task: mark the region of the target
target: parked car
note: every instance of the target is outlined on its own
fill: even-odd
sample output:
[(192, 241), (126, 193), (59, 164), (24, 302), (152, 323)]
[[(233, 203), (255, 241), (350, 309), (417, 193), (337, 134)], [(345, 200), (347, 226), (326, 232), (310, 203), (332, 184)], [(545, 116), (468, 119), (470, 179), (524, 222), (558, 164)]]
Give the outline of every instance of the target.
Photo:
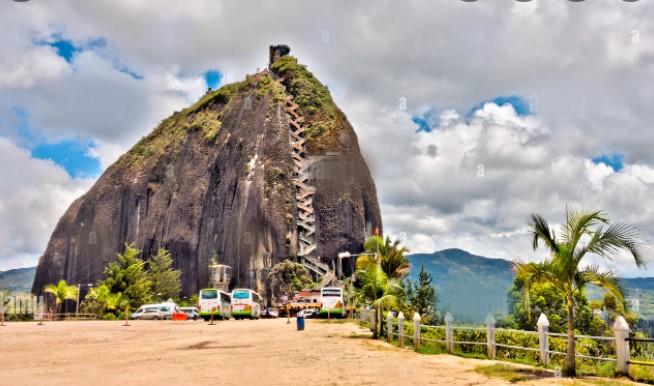
[(181, 307), (180, 310), (186, 314), (188, 318), (188, 319), (197, 320), (199, 317), (199, 311), (197, 307)]
[(161, 310), (164, 314), (164, 319), (168, 319), (169, 320), (173, 318), (173, 315), (176, 309), (178, 309), (178, 308), (175, 303), (169, 302), (163, 302), (158, 305), (160, 312)]
[(148, 309), (143, 312), (139, 318), (139, 319), (144, 320), (159, 320), (161, 319), (165, 321), (166, 317), (165, 313), (157, 309)]
[(140, 319), (141, 317), (146, 311), (151, 310), (159, 310), (159, 305), (155, 304), (150, 304), (139, 307), (139, 309), (132, 313), (131, 312), (130, 318), (135, 319)]
[(264, 318), (278, 318), (279, 316), (279, 310), (276, 308), (269, 307), (265, 309), (262, 309), (261, 312), (261, 317)]

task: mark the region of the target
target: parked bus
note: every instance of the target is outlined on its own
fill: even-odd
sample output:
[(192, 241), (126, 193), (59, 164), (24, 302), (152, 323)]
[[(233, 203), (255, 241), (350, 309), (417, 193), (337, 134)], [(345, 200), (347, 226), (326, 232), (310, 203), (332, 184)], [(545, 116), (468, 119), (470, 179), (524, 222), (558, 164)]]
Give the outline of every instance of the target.
[(341, 288), (333, 287), (328, 287), (321, 290), (321, 303), (320, 315), (327, 315), (329, 311), (330, 316), (346, 317), (345, 304), (343, 296), (343, 291)]
[(263, 298), (257, 293), (248, 289), (235, 289), (232, 293), (231, 305), (232, 307), (232, 316), (236, 319), (250, 318), (251, 319), (259, 319), (263, 302)]
[(201, 290), (199, 296), (199, 316), (206, 321), (210, 320), (212, 313), (215, 319), (229, 319), (231, 315), (231, 298), (229, 294), (215, 288), (210, 288)]

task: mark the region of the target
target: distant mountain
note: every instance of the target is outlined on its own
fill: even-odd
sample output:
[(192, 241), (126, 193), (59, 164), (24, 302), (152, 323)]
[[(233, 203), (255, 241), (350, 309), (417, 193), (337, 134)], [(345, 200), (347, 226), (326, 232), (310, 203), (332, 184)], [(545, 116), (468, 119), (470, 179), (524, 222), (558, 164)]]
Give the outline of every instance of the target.
[[(474, 255), (459, 249), (447, 249), (430, 254), (414, 254), (408, 256), (412, 266), (409, 277), (412, 281), (417, 279), (422, 265), (433, 275), (439, 298), (439, 308), (449, 310), (453, 315), (456, 321), (465, 321), (477, 323), (483, 322), (489, 313), (507, 312), (507, 293), (514, 279), (514, 275), (511, 270), (509, 261)], [(631, 308), (639, 312), (642, 319), (654, 320), (654, 276), (645, 278), (627, 278), (623, 281), (629, 292), (629, 298), (638, 300), (631, 302)], [(603, 297), (604, 291), (594, 286), (589, 286), (586, 292), (588, 299), (599, 299)]]
[(439, 298), (439, 309), (449, 309), (457, 321), (482, 322), (489, 313), (506, 312), (507, 293), (514, 279), (514, 275), (510, 268), (510, 262), (502, 259), (495, 259), (474, 255), (459, 249), (447, 249), (430, 254), (415, 254), (407, 256), (413, 266), (409, 277), (412, 281), (417, 280), (421, 265), (433, 275)]
[(5, 271), (0, 271), (0, 288), (4, 289), (8, 289), (14, 292), (30, 292), (33, 284), (36, 270), (36, 267), (13, 269)]

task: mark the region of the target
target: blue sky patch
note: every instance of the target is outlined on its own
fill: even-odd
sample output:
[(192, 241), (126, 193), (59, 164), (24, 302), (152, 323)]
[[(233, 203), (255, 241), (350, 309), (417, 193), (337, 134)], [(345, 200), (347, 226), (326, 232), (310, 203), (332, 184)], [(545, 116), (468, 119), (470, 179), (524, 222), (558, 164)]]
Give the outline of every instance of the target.
[(222, 79), (222, 75), (220, 71), (216, 70), (209, 70), (203, 74), (208, 88), (215, 89), (213, 90), (217, 89)]
[(72, 62), (74, 55), (81, 50), (73, 45), (71, 40), (58, 40), (47, 44), (54, 48), (55, 48), (58, 55), (63, 58), (69, 63)]
[(130, 76), (134, 79), (138, 80), (142, 80), (143, 76), (139, 74), (135, 71), (131, 69), (126, 66), (119, 64), (118, 63), (115, 67), (117, 70)]
[(624, 154), (618, 152), (614, 152), (614, 153), (593, 158), (592, 161), (596, 164), (602, 163), (612, 168), (616, 173), (623, 169), (624, 165), (623, 166), (624, 160)]
[(50, 39), (36, 42), (37, 44), (48, 45), (54, 48), (59, 56), (66, 60), (70, 64), (77, 53), (87, 50), (92, 50), (101, 49), (105, 47), (107, 43), (105, 38), (92, 39), (81, 45), (75, 45), (72, 40), (66, 39), (58, 34), (54, 34)]
[(533, 114), (533, 113), (530, 109), (528, 101), (521, 97), (516, 95), (510, 96), (499, 96), (494, 98), (490, 100), (483, 101), (472, 107), (466, 117), (471, 117), (476, 111), (483, 108), (484, 104), (489, 103), (494, 103), (499, 106), (503, 106), (506, 104), (512, 105), (518, 116), (525, 116)]
[(91, 140), (83, 140), (79, 138), (68, 139), (55, 143), (48, 143), (46, 138), (40, 130), (32, 126), (30, 121), (31, 117), (31, 113), (25, 108), (18, 106), (13, 106), (12, 111), (15, 116), (15, 124), (11, 127), (18, 135), (16, 146), (28, 150), (33, 158), (52, 161), (66, 170), (69, 175), (74, 178), (83, 178), (96, 177), (101, 174), (102, 170), (99, 160), (92, 156), (88, 155), (89, 149), (94, 148), (96, 144)]
[(434, 109), (429, 109), (421, 115), (412, 115), (412, 121), (418, 126), (418, 130), (416, 132), (424, 131), (425, 132), (431, 132), (433, 124), (432, 119), (434, 116)]
[(31, 154), (33, 158), (47, 160), (51, 160), (58, 165), (65, 169), (72, 178), (86, 178), (98, 176), (102, 171), (99, 160), (87, 154), (89, 147), (93, 147), (92, 143), (75, 140), (65, 140), (61, 142), (53, 144), (44, 143), (37, 146), (33, 149)]

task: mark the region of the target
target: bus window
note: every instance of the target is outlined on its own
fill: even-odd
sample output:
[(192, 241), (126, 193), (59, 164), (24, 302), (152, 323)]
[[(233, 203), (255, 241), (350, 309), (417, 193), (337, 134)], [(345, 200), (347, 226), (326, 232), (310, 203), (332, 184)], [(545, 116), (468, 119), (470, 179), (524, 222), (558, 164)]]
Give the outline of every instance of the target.
[(233, 298), (236, 299), (249, 299), (250, 297), (250, 293), (251, 292), (247, 291), (238, 290), (233, 292)]
[(322, 294), (323, 297), (341, 297), (342, 295), (342, 290), (338, 289), (323, 289)]
[(201, 298), (204, 299), (215, 299), (218, 297), (218, 293), (217, 290), (202, 290), (201, 293)]

